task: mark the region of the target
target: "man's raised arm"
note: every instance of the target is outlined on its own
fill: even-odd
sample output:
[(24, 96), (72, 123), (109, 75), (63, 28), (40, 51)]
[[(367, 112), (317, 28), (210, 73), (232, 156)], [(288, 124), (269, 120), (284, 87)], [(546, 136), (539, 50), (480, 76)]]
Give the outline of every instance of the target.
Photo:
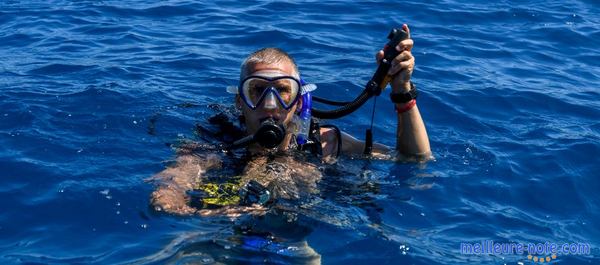
[[(431, 153), (428, 135), (423, 121), (416, 103), (416, 99), (411, 98), (414, 94), (413, 85), (410, 80), (415, 64), (415, 60), (411, 52), (414, 43), (410, 36), (410, 30), (406, 24), (402, 27), (408, 34), (409, 37), (401, 42), (395, 49), (402, 52), (391, 62), (391, 66), (388, 75), (393, 77), (391, 83), (394, 104), (398, 121), (396, 135), (396, 149), (403, 158), (414, 159), (421, 161), (425, 161), (431, 159)], [(346, 154), (358, 155), (363, 154), (365, 143), (347, 134), (342, 133), (342, 152)], [(374, 156), (386, 155), (390, 153), (390, 148), (384, 145), (375, 143), (372, 150)], [(384, 51), (380, 50), (376, 55), (377, 62), (380, 62), (384, 57)], [(331, 138), (331, 133), (324, 132), (325, 139)]]

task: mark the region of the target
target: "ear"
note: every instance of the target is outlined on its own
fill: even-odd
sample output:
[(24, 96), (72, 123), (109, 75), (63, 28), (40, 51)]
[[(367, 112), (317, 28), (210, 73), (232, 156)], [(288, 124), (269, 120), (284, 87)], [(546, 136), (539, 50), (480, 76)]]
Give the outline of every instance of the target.
[(296, 111), (294, 112), (299, 113), (302, 108), (303, 104), (303, 98), (301, 95), (296, 104)]

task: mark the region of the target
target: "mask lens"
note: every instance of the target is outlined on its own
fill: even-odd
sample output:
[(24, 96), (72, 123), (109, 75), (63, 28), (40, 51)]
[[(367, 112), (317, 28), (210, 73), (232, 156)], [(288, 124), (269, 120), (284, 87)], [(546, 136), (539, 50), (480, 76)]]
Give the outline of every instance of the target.
[(269, 87), (269, 81), (257, 78), (252, 78), (245, 81), (244, 86), (244, 92), (246, 97), (252, 102), (254, 106), (258, 106), (258, 101), (263, 94), (265, 90)]
[(263, 77), (252, 77), (247, 79), (246, 79), (242, 85), (242, 91), (243, 95), (251, 105), (250, 107), (254, 108), (259, 105), (266, 91), (272, 88), (285, 105), (282, 107), (288, 108), (298, 96), (300, 90), (299, 83), (291, 77), (277, 77), (272, 79)]
[(282, 79), (274, 80), (272, 85), (277, 91), (282, 100), (288, 105), (292, 102), (294, 98), (297, 93), (297, 85), (295, 81), (291, 79), (287, 78)]

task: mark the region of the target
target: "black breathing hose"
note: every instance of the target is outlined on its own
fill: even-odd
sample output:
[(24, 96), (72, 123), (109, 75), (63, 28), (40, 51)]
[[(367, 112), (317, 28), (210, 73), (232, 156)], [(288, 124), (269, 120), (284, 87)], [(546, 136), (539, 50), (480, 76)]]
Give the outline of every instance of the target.
[(353, 112), (359, 108), (369, 99), (373, 96), (378, 96), (390, 81), (391, 77), (387, 75), (389, 69), (390, 69), (392, 60), (401, 52), (396, 50), (396, 46), (403, 40), (408, 39), (408, 33), (401, 29), (394, 28), (387, 37), (389, 41), (384, 48), (384, 57), (380, 63), (375, 73), (367, 84), (362, 93), (351, 102), (340, 102), (328, 100), (313, 96), (313, 100), (323, 103), (336, 106), (340, 106), (339, 108), (330, 110), (322, 110), (314, 108), (311, 108), (312, 116), (323, 119), (336, 119), (347, 115)]
[(342, 117), (347, 115), (353, 112), (362, 106), (366, 101), (372, 97), (372, 94), (369, 93), (369, 91), (363, 91), (358, 97), (348, 104), (336, 109), (327, 111), (313, 108), (311, 110), (311, 114), (315, 117), (323, 119), (334, 119)]

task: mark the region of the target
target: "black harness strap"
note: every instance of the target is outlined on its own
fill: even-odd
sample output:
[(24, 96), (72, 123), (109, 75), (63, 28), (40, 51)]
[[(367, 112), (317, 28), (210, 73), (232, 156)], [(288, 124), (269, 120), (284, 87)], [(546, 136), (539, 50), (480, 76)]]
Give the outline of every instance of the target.
[(309, 132), (309, 139), (308, 143), (298, 147), (301, 151), (308, 150), (313, 154), (317, 156), (322, 156), (322, 149), (320, 135), (320, 129), (321, 127), (317, 119), (311, 119), (310, 127)]

